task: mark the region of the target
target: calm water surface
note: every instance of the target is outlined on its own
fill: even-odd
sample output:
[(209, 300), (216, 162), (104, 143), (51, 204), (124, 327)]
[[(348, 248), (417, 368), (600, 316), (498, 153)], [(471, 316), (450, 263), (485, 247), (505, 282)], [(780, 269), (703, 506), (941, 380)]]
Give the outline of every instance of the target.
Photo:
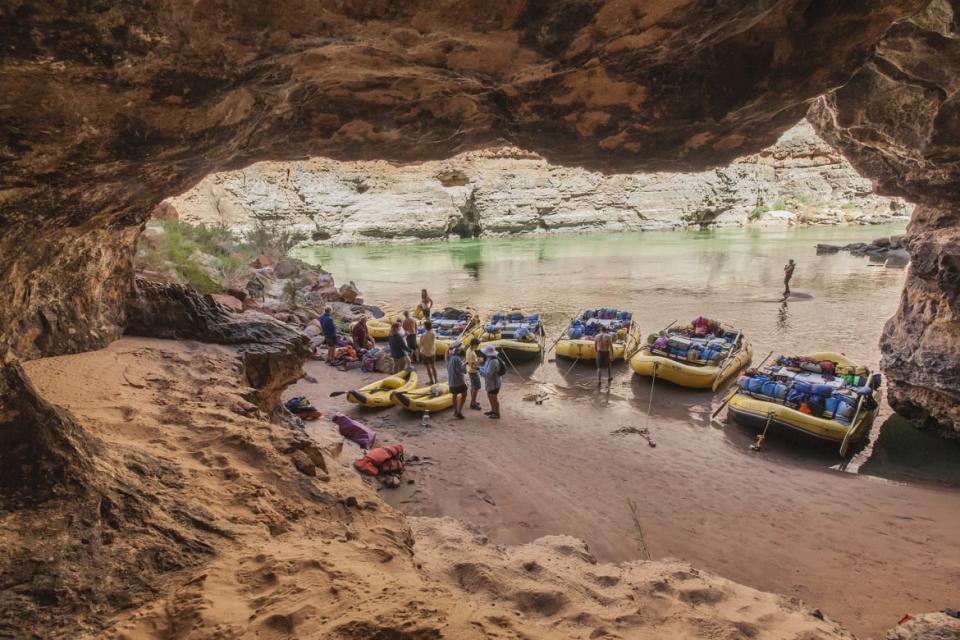
[[(878, 340), (884, 323), (895, 311), (906, 272), (902, 269), (874, 266), (865, 258), (841, 254), (816, 256), (817, 242), (848, 243), (904, 232), (903, 225), (776, 230), (737, 230), (537, 236), (310, 249), (298, 255), (333, 272), (339, 281), (355, 280), (368, 302), (393, 310), (417, 305), (420, 287), (427, 287), (437, 305), (470, 306), (484, 312), (508, 306), (543, 312), (549, 338), (561, 331), (570, 317), (586, 307), (611, 306), (632, 310), (644, 333), (655, 331), (674, 320), (687, 321), (700, 314), (721, 319), (743, 329), (761, 358), (770, 350), (793, 353), (835, 349), (874, 367), (879, 361)], [(781, 304), (782, 268), (788, 257), (798, 262), (792, 285), (795, 298)]]

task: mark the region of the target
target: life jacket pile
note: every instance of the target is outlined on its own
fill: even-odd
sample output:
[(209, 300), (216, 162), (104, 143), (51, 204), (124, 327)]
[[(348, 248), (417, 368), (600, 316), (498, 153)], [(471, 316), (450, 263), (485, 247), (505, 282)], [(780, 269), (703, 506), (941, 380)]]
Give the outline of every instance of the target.
[(739, 377), (737, 383), (741, 393), (769, 402), (774, 402), (819, 418), (834, 419), (844, 425), (849, 425), (856, 413), (857, 405), (862, 397), (866, 409), (871, 410), (877, 406), (873, 396), (873, 388), (866, 386), (849, 387), (845, 385), (838, 389), (828, 384), (815, 384), (751, 370)]
[(401, 444), (372, 449), (364, 456), (354, 462), (354, 466), (361, 472), (373, 476), (392, 474), (399, 474), (403, 472), (405, 467), (404, 460), (404, 450)]

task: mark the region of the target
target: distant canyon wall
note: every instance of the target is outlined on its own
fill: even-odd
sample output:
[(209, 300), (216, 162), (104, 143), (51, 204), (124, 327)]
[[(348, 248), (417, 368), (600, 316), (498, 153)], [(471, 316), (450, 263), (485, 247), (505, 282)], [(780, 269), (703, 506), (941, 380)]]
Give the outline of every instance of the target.
[(838, 152), (823, 141), (804, 120), (764, 151), (741, 159), (724, 168), (696, 173), (604, 174), (551, 165), (537, 155), (509, 147), (461, 154), (448, 160), (400, 166), (381, 161), (341, 162), (320, 158), (294, 163), (262, 162), (242, 170), (213, 174), (188, 192), (167, 201), (184, 221), (246, 230), (259, 221), (296, 229), (316, 241), (343, 243), (543, 232), (644, 230), (698, 226), (877, 223), (910, 216), (911, 206), (901, 200), (876, 196), (869, 181), (859, 176)]

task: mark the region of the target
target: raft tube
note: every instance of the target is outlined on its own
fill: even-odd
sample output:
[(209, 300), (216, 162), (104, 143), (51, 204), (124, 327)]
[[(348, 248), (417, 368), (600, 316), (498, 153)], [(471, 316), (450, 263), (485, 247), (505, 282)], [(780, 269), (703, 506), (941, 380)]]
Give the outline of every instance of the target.
[(413, 370), (406, 370), (392, 376), (371, 383), (359, 389), (350, 391), (345, 395), (348, 402), (371, 408), (380, 408), (387, 407), (397, 404), (393, 396), (395, 392), (407, 391), (416, 388), (418, 381), (417, 373)]
[[(438, 385), (420, 387), (407, 391), (393, 392), (395, 402), (406, 410), (414, 412), (428, 412), (433, 413), (447, 409), (453, 406), (453, 396), (449, 391), (449, 386), (446, 382)], [(435, 387), (439, 387), (440, 394), (431, 396), (431, 390)]]
[(699, 365), (654, 354), (645, 347), (636, 353), (630, 360), (630, 364), (635, 374), (643, 376), (653, 376), (655, 369), (657, 380), (663, 379), (678, 385), (694, 389), (716, 389), (726, 380), (748, 365), (752, 358), (752, 346), (746, 339), (741, 337), (739, 349), (719, 365)]

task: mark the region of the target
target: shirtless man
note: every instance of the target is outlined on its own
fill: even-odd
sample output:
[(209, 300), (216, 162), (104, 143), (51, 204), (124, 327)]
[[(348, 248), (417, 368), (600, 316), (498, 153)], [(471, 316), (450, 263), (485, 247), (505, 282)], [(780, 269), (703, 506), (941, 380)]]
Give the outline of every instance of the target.
[(608, 334), (605, 326), (601, 325), (595, 338), (596, 359), (598, 374), (598, 386), (601, 386), (601, 377), (603, 369), (606, 368), (608, 375), (608, 386), (612, 380), (612, 361), (611, 354), (613, 338), (612, 335)]
[(793, 259), (789, 259), (788, 263), (784, 267), (784, 281), (785, 289), (783, 295), (786, 299), (790, 294), (789, 283), (793, 275), (795, 268), (795, 263)]

